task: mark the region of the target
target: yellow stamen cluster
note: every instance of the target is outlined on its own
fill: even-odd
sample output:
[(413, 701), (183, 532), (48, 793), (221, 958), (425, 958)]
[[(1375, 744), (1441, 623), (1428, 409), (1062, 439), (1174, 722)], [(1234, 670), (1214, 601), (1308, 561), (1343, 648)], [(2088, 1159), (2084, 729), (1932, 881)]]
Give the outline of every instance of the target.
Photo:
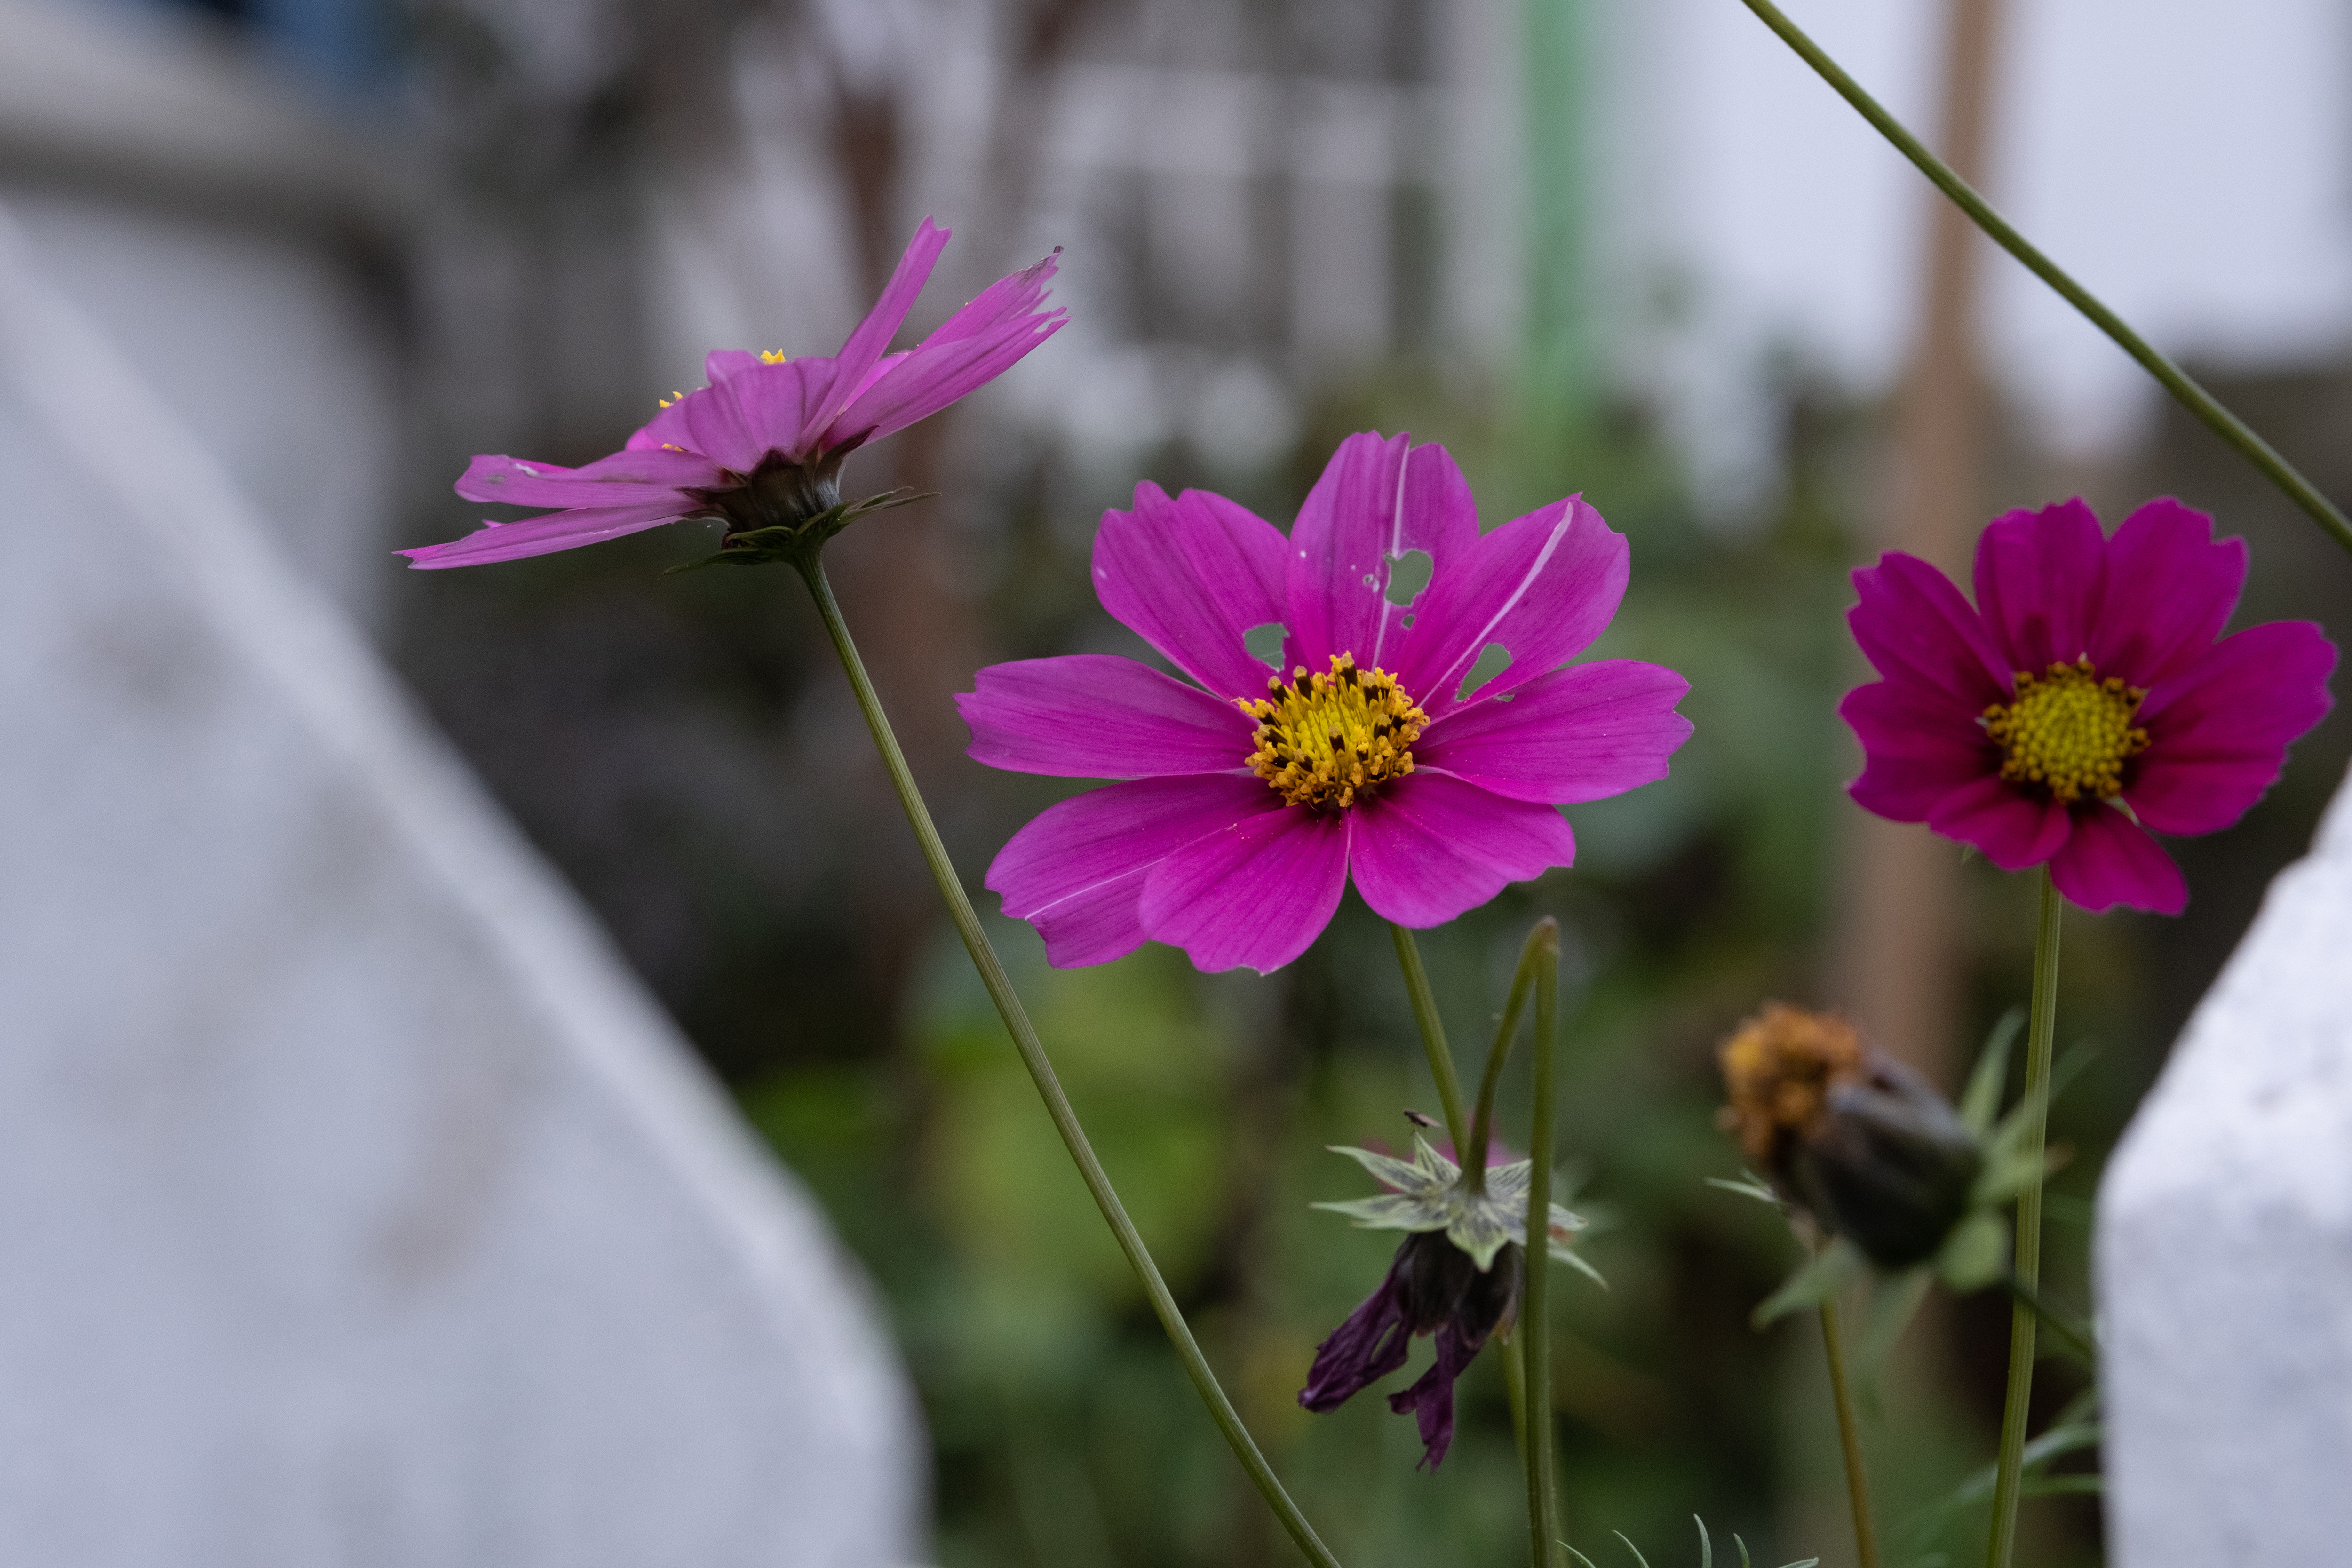
[(761, 363), (772, 365), (787, 363), (787, 356), (782, 351), (761, 351), (758, 356)]
[(2071, 805), (2083, 798), (2109, 799), (2121, 794), (2123, 763), (2147, 747), (2149, 732), (2131, 721), (2147, 691), (2115, 678), (2100, 679), (2087, 655), (2074, 664), (2053, 663), (2042, 677), (2019, 670), (2015, 675), (2015, 701), (1989, 706), (1981, 716), (1987, 732), (2006, 752), (2000, 774), (2008, 782), (2045, 785), (2057, 802)]
[(685, 395), (678, 391), (674, 391), (670, 397), (657, 399), (657, 407), (663, 409), (667, 409), (682, 400)]
[(1393, 677), (1378, 668), (1360, 671), (1350, 655), (1333, 655), (1328, 674), (1310, 674), (1305, 666), (1295, 667), (1291, 680), (1270, 677), (1267, 700), (1235, 700), (1244, 711), (1259, 721), (1248, 765), (1288, 803), (1320, 810), (1346, 808), (1387, 780), (1412, 773), (1413, 764), (1410, 748), (1429, 719), (1403, 692)]
[(1853, 1026), (1833, 1015), (1821, 1014), (1771, 1002), (1723, 1043), (1718, 1055), (1729, 1101), (1719, 1114), (1720, 1124), (1736, 1134), (1751, 1166), (1770, 1172), (1791, 1142), (1815, 1132), (1823, 1118), (1830, 1089), (1864, 1077), (1863, 1049)]

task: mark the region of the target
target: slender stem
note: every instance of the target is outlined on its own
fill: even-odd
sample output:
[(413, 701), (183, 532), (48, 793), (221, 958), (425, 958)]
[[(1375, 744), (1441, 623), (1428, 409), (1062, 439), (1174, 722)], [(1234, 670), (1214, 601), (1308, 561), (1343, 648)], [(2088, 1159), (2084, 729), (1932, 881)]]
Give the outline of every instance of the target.
[(2263, 439), (2027, 239), (1872, 97), (1769, 0), (1742, 2), (1986, 233), (2114, 341), (2203, 423), (2244, 457), (2347, 551), (2352, 551), (2352, 521)]
[(1869, 1492), (1856, 1416), (1847, 1378), (1837, 1304), (1833, 1300), (1824, 1300), (1820, 1305), (1820, 1317), (1838, 1424), (1855, 1537), (1858, 1568), (1877, 1568), (1878, 1557)]
[[(1469, 1147), (1485, 1150), (1489, 1144), (1496, 1095), (1528, 994), (1536, 982), (1537, 969), (1548, 951), (1552, 963), (1557, 963), (1557, 924), (1547, 917), (1532, 930), (1523, 948), (1496, 1035), (1485, 1068), (1472, 1119)], [(1484, 1160), (1464, 1165), (1470, 1191), (1484, 1192), (1486, 1166)]]
[(1396, 950), (1449, 1132), (1459, 1162), (1468, 1162), (1469, 1127), (1465, 1111), (1460, 1084), (1431, 987), (1411, 929), (1391, 922)]
[(799, 565), (912, 828), (954, 923), (1067, 1150), (1133, 1270), (1208, 1411), (1252, 1481), (1306, 1558), (1322, 1568), (1339, 1566), (1281, 1485), (1222, 1388), (1096, 1155), (996, 952), (986, 936), (942, 843), (863, 665), (820, 563), (813, 555)]
[(1554, 1406), (1551, 1390), (1548, 1301), (1549, 1217), (1558, 1022), (1559, 927), (1548, 917), (1539, 922), (1528, 945), (1535, 962), (1534, 1082), (1525, 1263), (1524, 1346), (1528, 1442), (1525, 1446), (1532, 1568), (1550, 1568), (1553, 1544), (1562, 1539), (1554, 1475)]
[(2012, 1333), (2007, 1394), (1997, 1465), (1991, 1531), (1988, 1558), (1989, 1568), (2011, 1568), (2035, 1353), (2036, 1313), (2028, 1302), (2038, 1284), (2042, 1196), (2040, 1166), (2046, 1136), (2046, 1093), (2051, 1067), (2062, 904), (2046, 864), (2040, 872), (2040, 900), (2024, 1097), (2028, 1124), (2022, 1156), (2032, 1163), (2034, 1175), (2018, 1200), (2013, 1271), (2021, 1297), (2012, 1309)]

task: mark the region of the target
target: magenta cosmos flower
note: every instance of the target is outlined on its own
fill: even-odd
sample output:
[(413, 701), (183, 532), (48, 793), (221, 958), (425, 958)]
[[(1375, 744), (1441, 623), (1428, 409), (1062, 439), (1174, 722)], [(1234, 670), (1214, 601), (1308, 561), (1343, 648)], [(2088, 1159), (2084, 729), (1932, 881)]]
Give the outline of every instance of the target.
[[(1107, 512), (1094, 546), (1094, 584), (1104, 606), (1195, 681), (1192, 686), (1122, 657), (1076, 656), (992, 666), (959, 701), (978, 762), (1024, 773), (1126, 780), (1055, 805), (1014, 836), (987, 874), (1007, 913), (1036, 925), (1057, 967), (1107, 963), (1153, 939), (1183, 948), (1202, 970), (1276, 969), (1301, 953), (1331, 917), (1350, 878), (1375, 912), (1409, 927), (1434, 926), (1493, 897), (1506, 883), (1571, 863), (1575, 841), (1557, 805), (1611, 795), (1659, 778), (1691, 726), (1673, 710), (1687, 683), (1665, 668), (1619, 659), (1561, 668), (1610, 623), (1628, 580), (1628, 546), (1580, 498), (1559, 500), (1481, 537), (1471, 491), (1444, 449), (1364, 433), (1344, 441), (1304, 504), (1291, 536), (1216, 494), (1138, 487), (1133, 510)], [(1510, 655), (1504, 671), (1465, 696), (1465, 679), (1492, 647)], [(1270, 626), (1285, 633), (1276, 675), (1245, 644)], [(1391, 573), (1420, 567), (1427, 584), (1407, 605), (1392, 602)]]
[(1056, 256), (992, 284), (911, 351), (886, 354), (950, 236), (926, 218), (869, 314), (831, 359), (719, 350), (705, 360), (709, 385), (664, 402), (657, 416), (630, 437), (624, 450), (575, 469), (489, 455), (476, 457), (455, 488), (466, 500), (562, 509), (514, 523), (494, 521), (456, 542), (402, 552), (418, 567), (442, 568), (517, 559), (593, 543), (689, 518), (725, 521), (730, 538), (773, 527), (794, 529), (841, 502), (836, 479), (841, 460), (856, 447), (934, 415), (1002, 374), (1065, 324), (1066, 311), (1042, 310)]
[(1931, 564), (1897, 552), (1853, 574), (1861, 600), (1848, 615), (1857, 643), (1885, 679), (1849, 692), (1840, 710), (1865, 748), (1866, 770), (1848, 789), (1865, 809), (1975, 846), (2005, 871), (2047, 863), (2058, 889), (2093, 912), (2119, 904), (2174, 915), (2186, 907), (2187, 887), (2178, 867), (2150, 836), (2211, 833), (2235, 823), (2281, 773), (2285, 747), (2326, 714), (2336, 649), (2311, 623), (2269, 622), (2216, 640), (2237, 602), (2248, 564), (2243, 541), (2212, 539), (2210, 517), (2163, 498), (2137, 509), (2109, 540), (2081, 500), (1999, 517), (1981, 534), (1975, 559), (1976, 608)]

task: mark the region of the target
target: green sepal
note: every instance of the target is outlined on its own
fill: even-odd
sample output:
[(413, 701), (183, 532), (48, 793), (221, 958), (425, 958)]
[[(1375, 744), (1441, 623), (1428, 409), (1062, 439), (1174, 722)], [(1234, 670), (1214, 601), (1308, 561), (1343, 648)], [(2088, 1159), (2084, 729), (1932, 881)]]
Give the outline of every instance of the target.
[(1339, 1202), (1316, 1202), (1308, 1206), (1349, 1217), (1358, 1228), (1424, 1232), (1446, 1228), (1447, 1222), (1442, 1214), (1433, 1213), (1430, 1206), (1419, 1198), (1399, 1193), (1368, 1198)]
[(1759, 1329), (1781, 1317), (1831, 1299), (1868, 1272), (1868, 1263), (1860, 1251), (1843, 1237), (1837, 1237), (1799, 1268), (1754, 1310), (1750, 1323)]
[(753, 565), (780, 563), (797, 565), (852, 522), (873, 512), (930, 498), (938, 492), (918, 492), (903, 489), (827, 508), (798, 523), (776, 525), (728, 534), (716, 554), (667, 568), (664, 574), (676, 574), (716, 565)]
[(1930, 1265), (1938, 1278), (1956, 1293), (1967, 1293), (1994, 1283), (2000, 1279), (2008, 1258), (2008, 1234), (1998, 1215), (1978, 1211), (1957, 1226)]

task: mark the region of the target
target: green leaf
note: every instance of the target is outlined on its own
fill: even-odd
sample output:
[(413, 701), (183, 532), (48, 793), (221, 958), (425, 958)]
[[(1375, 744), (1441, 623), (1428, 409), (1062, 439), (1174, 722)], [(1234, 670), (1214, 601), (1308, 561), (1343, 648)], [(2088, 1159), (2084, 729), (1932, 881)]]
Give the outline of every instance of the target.
[(1778, 1194), (1759, 1177), (1749, 1172), (1743, 1171), (1741, 1179), (1736, 1180), (1715, 1177), (1704, 1178), (1706, 1185), (1756, 1200), (1778, 1209), (1784, 1206)]
[(1858, 1345), (1853, 1369), (1858, 1381), (1874, 1392), (1878, 1375), (1893, 1348), (1922, 1304), (1935, 1279), (1931, 1268), (1921, 1265), (1891, 1278), (1882, 1277), (1874, 1285), (1869, 1315)]
[(1612, 1531), (1633, 1555), (1641, 1568), (1650, 1568), (1646, 1560), (1631, 1541), (1621, 1531)]
[(1694, 1515), (1694, 1521), (1698, 1530), (1702, 1549), (1702, 1560), (1700, 1568), (1712, 1568), (1712, 1550), (1711, 1540), (1703, 1521), (1699, 1516)]
[(1867, 1264), (1862, 1254), (1843, 1237), (1839, 1237), (1803, 1265), (1757, 1308), (1751, 1316), (1751, 1325), (1760, 1329), (1781, 1316), (1826, 1301), (1867, 1272)]
[(1548, 1255), (1554, 1261), (1565, 1264), (1580, 1272), (1605, 1291), (1610, 1289), (1607, 1281), (1595, 1266), (1569, 1247), (1556, 1243), (1548, 1247)]

